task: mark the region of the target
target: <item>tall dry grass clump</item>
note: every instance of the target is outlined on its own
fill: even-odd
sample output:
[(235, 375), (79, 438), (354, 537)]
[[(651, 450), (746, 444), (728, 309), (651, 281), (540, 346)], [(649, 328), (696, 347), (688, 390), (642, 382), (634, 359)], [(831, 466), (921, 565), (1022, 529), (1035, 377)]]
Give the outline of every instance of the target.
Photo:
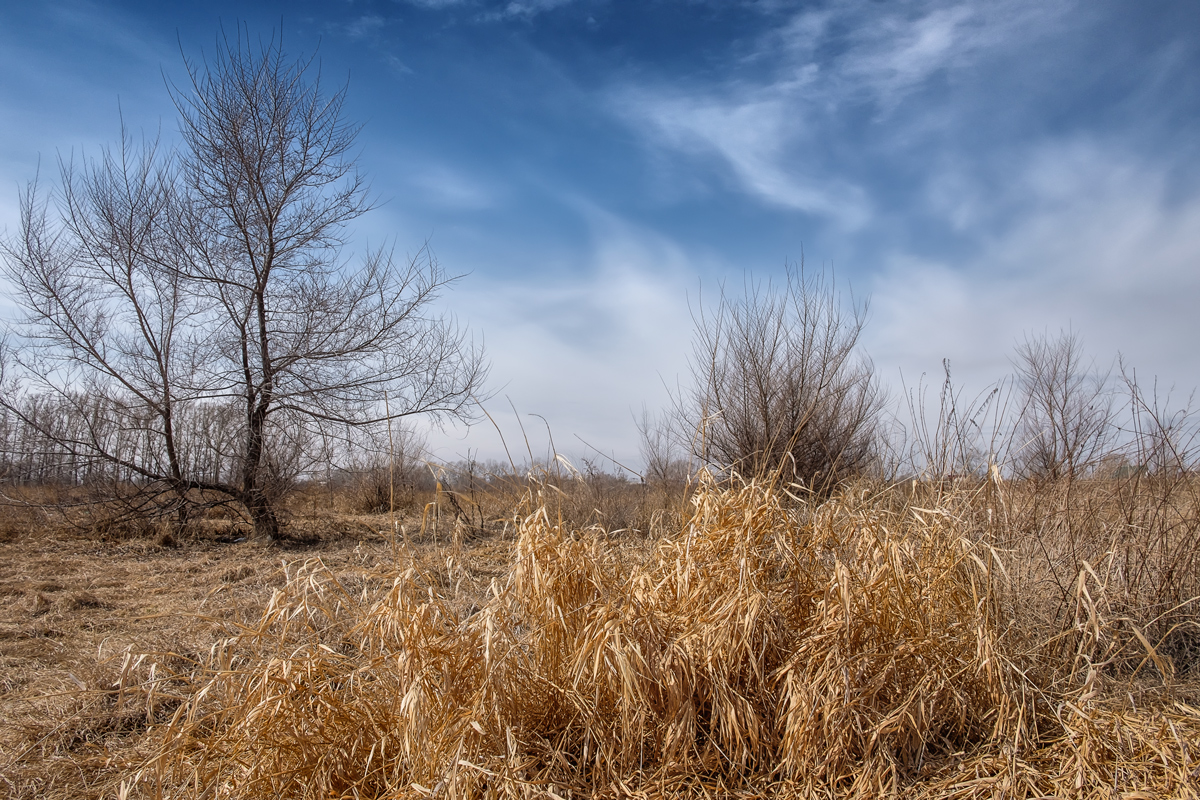
[(1108, 711), (1096, 691), (1095, 668), (1071, 686), (1040, 684), (1029, 664), (1008, 650), (1013, 621), (1002, 608), (1002, 558), (948, 509), (891, 503), (866, 492), (848, 492), (816, 506), (759, 481), (722, 487), (707, 481), (694, 493), (691, 519), (650, 546), (623, 544), (598, 530), (571, 530), (530, 493), (510, 567), (483, 598), (462, 593), (452, 565), (435, 575), (409, 562), (353, 591), (315, 560), (294, 571), (258, 623), (215, 648), (189, 699), (159, 732), (159, 753), (120, 787), (126, 795), (222, 798), (403, 798), (689, 796), (870, 797), (1104, 797), (1135, 790), (1196, 797), (1191, 745), (1200, 735), (1200, 713), (1182, 704), (1171, 712)]

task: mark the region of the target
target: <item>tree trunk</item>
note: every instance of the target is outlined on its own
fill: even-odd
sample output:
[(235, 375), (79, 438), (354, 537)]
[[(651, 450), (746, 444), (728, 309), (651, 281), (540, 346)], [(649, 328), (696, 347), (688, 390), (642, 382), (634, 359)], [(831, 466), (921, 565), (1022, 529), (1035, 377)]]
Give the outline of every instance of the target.
[(255, 491), (243, 501), (251, 517), (254, 528), (254, 537), (259, 538), (267, 538), (273, 541), (281, 539), (281, 530), (278, 518), (270, 501), (260, 491)]

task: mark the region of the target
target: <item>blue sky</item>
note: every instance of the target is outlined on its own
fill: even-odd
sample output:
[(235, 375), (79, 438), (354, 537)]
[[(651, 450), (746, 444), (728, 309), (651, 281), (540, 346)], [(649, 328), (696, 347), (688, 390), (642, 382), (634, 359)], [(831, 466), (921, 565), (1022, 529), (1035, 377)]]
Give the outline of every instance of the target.
[[(1196, 2), (929, 2), (717, 0), (406, 0), (230, 3), (0, 2), (0, 226), (15, 231), (18, 190), (39, 168), (51, 177), (58, 154), (93, 153), (118, 136), (121, 114), (132, 131), (175, 136), (175, 119), (163, 79), (183, 77), (181, 57), (211, 53), (220, 26), (247, 25), (253, 36), (281, 30), (289, 53), (317, 52), (330, 87), (349, 80), (348, 118), (363, 123), (360, 163), (382, 205), (357, 226), (361, 245), (392, 241), (402, 255), (429, 241), (446, 269), (466, 276), (443, 301), (487, 346), (494, 362), (491, 410), (514, 448), (521, 440), (508, 401), (522, 414), (536, 452), (545, 447), (544, 416), (561, 451), (584, 453), (580, 438), (625, 462), (637, 460), (636, 413), (665, 403), (667, 386), (685, 379), (693, 308), (745, 276), (776, 277), (803, 252), (810, 267), (833, 266), (840, 282), (871, 302), (863, 345), (894, 392), (950, 359), (957, 379), (976, 387), (1007, 374), (1012, 347), (1026, 334), (1072, 327), (1103, 367), (1121, 353), (1140, 375), (1186, 396), (1200, 381), (1200, 9)], [(496, 434), (484, 426), (431, 434), (441, 458), (503, 456)]]

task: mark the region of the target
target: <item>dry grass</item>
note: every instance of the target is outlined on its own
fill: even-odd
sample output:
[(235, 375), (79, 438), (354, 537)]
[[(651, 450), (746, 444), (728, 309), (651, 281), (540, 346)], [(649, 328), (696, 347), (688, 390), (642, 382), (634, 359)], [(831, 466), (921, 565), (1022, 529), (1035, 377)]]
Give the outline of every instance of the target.
[(1073, 610), (1081, 576), (1115, 637), (1105, 658), (1142, 661), (1146, 652), (1139, 639), (1148, 640), (1159, 654), (1170, 656), (1179, 669), (1190, 672), (1200, 668), (1200, 607), (1200, 485), (1193, 476), (1135, 477), (1122, 480), (1068, 481), (1049, 485), (1019, 484), (1004, 492), (1004, 511), (1010, 520), (1000, 544), (1014, 552), (1013, 562), (1024, 567), (1013, 590), (1013, 597), (1038, 606), (1051, 635), (1061, 634), (1075, 625)]
[[(216, 644), (195, 669), (143, 674), (130, 688), (145, 702), (172, 691), (180, 705), (145, 737), (155, 752), (112, 789), (123, 796), (249, 798), (724, 796), (837, 797), (1197, 797), (1200, 764), (1191, 748), (1200, 738), (1200, 711), (1167, 686), (1145, 690), (1145, 676), (1111, 655), (1129, 618), (1110, 618), (1104, 575), (1089, 567), (1074, 575), (1061, 613), (1017, 595), (1039, 585), (1017, 548), (1003, 548), (1015, 502), (995, 486), (918, 497), (925, 490), (849, 491), (817, 506), (760, 483), (726, 488), (707, 483), (694, 494), (691, 517), (656, 539), (610, 536), (601, 528), (576, 530), (554, 512), (558, 489), (528, 494), (511, 552), (499, 541), (468, 554), (458, 539), (438, 551), (404, 551), (393, 565), (348, 577), (318, 558), (290, 570), (261, 617)], [(1169, 680), (1172, 664), (1142, 637), (1144, 660)]]
[[(31, 507), (4, 508), (0, 540), (0, 798), (110, 798), (120, 777), (143, 761), (155, 742), (145, 734), (154, 725), (168, 722), (187, 688), (187, 675), (205, 660), (213, 643), (228, 636), (231, 626), (256, 620), (273, 592), (287, 581), (280, 562), (306, 558), (316, 551), (310, 547), (269, 547), (253, 542), (231, 543), (237, 521), (215, 519), (165, 545), (157, 533), (137, 536), (135, 531), (110, 530), (102, 541), (93, 530), (69, 524), (60, 516)], [(391, 544), (379, 531), (387, 523), (377, 518), (297, 519), (301, 534), (311, 526), (323, 532), (319, 551), (331, 571), (350, 575), (391, 558)]]

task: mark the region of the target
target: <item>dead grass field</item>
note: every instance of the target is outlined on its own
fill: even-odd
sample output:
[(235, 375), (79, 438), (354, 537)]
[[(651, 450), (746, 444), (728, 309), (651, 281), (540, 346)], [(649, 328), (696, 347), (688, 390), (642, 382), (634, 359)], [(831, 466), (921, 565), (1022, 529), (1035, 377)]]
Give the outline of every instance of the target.
[[(254, 542), (217, 542), (216, 537), (235, 540), (245, 536), (244, 527), (219, 522), (163, 544), (159, 536), (122, 537), (118, 531), (104, 539), (32, 509), (4, 509), (0, 532), (0, 796), (15, 798), (113, 797), (119, 778), (148, 752), (144, 739), (148, 728), (169, 718), (179, 700), (162, 694), (147, 705), (144, 693), (129, 690), (151, 662), (161, 671), (187, 671), (206, 658), (213, 645), (262, 613), (274, 592), (286, 583), (286, 569), (316, 558), (347, 583), (361, 583), (364, 575), (395, 563), (388, 516), (357, 516), (300, 506), (291, 528), (301, 542), (280, 546)], [(500, 568), (511, 543), (492, 538), (470, 541), (464, 551), (482, 580)], [(416, 538), (417, 557), (440, 562), (444, 542)], [(401, 519), (406, 525), (420, 527), (420, 519)]]
[[(1200, 797), (1200, 686), (1188, 663), (1190, 605), (1152, 631), (1160, 605), (1191, 588), (1178, 553), (1197, 528), (1186, 496), (1154, 518), (1132, 515), (1110, 486), (1068, 496), (999, 485), (858, 487), (823, 503), (751, 483), (701, 487), (689, 504), (650, 506), (638, 486), (606, 495), (594, 487), (468, 498), (437, 528), (410, 515), (396, 538), (387, 515), (357, 516), (303, 497), (293, 503), (292, 544), (218, 543), (239, 538), (229, 521), (213, 521), (185, 536), (97, 537), (35, 516), (7, 519), (0, 545), (0, 794), (10, 797), (422, 798), (427, 797), (849, 797)], [(649, 533), (609, 533), (594, 523), (624, 515), (656, 521)], [(1142, 529), (1159, 518), (1155, 534), (1134, 542), (1117, 523)]]

